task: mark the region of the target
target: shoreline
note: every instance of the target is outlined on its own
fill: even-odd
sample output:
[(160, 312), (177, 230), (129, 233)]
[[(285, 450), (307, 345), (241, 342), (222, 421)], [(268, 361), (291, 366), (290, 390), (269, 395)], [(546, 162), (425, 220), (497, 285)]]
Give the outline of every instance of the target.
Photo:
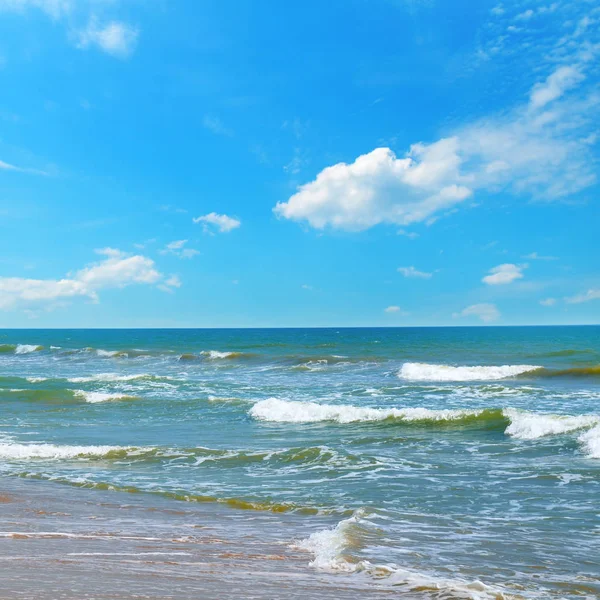
[(125, 492), (76, 489), (49, 482), (0, 476), (0, 567), (3, 582), (0, 600), (54, 600), (59, 597), (65, 600), (165, 599), (280, 598), (336, 598), (377, 597), (391, 593), (358, 578), (320, 572), (309, 566), (312, 556), (294, 545), (293, 532), (302, 528), (302, 516), (258, 513), (210, 504), (185, 503), (143, 495), (130, 495)]

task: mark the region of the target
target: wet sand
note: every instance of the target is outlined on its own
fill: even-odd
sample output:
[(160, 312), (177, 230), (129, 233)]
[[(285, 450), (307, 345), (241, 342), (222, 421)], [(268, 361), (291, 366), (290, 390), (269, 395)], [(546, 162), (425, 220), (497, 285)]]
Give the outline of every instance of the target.
[(373, 583), (343, 574), (319, 573), (309, 566), (311, 554), (290, 547), (290, 543), (303, 528), (303, 519), (298, 516), (237, 510), (210, 504), (175, 502), (149, 496), (107, 491), (73, 489), (59, 484), (12, 478), (0, 478), (0, 600), (30, 599), (34, 600), (197, 599), (357, 598), (389, 596), (394, 590), (377, 589)]

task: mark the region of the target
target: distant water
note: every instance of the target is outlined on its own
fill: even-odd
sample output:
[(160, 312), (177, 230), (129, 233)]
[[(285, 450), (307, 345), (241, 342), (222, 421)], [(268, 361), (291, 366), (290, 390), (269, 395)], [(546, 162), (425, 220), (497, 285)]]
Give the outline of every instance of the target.
[(316, 576), (329, 572), (393, 589), (412, 598), (496, 598), (502, 595), (529, 598), (594, 598), (600, 594), (600, 327), (337, 329), (231, 330), (0, 330), (0, 476), (47, 481), (48, 490), (95, 489), (134, 494), (137, 501), (208, 503), (226, 509), (280, 515), (279, 543), (304, 552)]

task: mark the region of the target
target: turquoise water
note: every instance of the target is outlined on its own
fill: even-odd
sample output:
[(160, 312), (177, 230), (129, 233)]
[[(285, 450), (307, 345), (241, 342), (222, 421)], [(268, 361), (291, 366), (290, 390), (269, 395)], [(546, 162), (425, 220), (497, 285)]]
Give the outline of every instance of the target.
[(293, 526), (281, 527), (281, 541), (305, 550), (312, 570), (372, 579), (374, 584), (396, 586), (398, 593), (428, 596), (434, 588), (448, 591), (446, 597), (494, 597), (498, 593), (528, 598), (593, 598), (600, 594), (600, 405), (600, 327), (582, 327), (229, 330), (7, 330), (0, 331), (0, 475), (37, 479), (56, 489), (106, 489), (181, 502), (219, 503), (237, 509), (293, 514)]

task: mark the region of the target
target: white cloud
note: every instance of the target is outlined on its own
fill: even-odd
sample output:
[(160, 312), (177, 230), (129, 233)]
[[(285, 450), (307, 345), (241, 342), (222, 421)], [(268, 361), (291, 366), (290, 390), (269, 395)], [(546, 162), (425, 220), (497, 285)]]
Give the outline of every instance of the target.
[(404, 314), (400, 307), (396, 305), (392, 305), (387, 307), (383, 311), (390, 314), (397, 314), (399, 313)]
[(547, 299), (540, 300), (540, 305), (550, 307), (550, 306), (554, 306), (556, 303), (556, 299), (554, 298), (545, 298)]
[(408, 267), (400, 267), (396, 270), (400, 273), (405, 277), (410, 278), (420, 278), (427, 279), (432, 277), (432, 273), (425, 272), (417, 270), (413, 265)]
[(518, 14), (515, 18), (516, 20), (520, 20), (522, 21), (531, 19), (534, 15), (534, 11), (530, 9), (528, 9), (523, 12)]
[(466, 199), (472, 193), (469, 189), (456, 183), (458, 177), (457, 168), (460, 161), (456, 153), (456, 138), (447, 138), (428, 146), (420, 144), (413, 146), (406, 158), (399, 158), (388, 148), (379, 148), (359, 157), (351, 164), (339, 163), (320, 172), (314, 181), (304, 185), (285, 203), (278, 203), (273, 211), (279, 216), (294, 220), (306, 220), (313, 228), (322, 229), (327, 226), (349, 230), (362, 230), (381, 223), (393, 223), (404, 225), (425, 220), (437, 211), (450, 207)]
[(521, 265), (521, 266), (509, 263), (505, 263), (490, 269), (489, 274), (482, 279), (483, 282), (489, 285), (498, 285), (507, 284), (524, 277), (522, 272), (526, 265)]
[(182, 284), (181, 280), (178, 275), (172, 274), (162, 283), (157, 286), (160, 290), (165, 292), (172, 293), (174, 292), (174, 288), (179, 288)]
[(185, 239), (183, 240), (178, 240), (168, 243), (163, 249), (159, 251), (161, 255), (162, 254), (172, 254), (182, 259), (190, 259), (201, 253), (197, 250), (192, 248), (184, 248), (185, 244), (189, 241)]
[(202, 223), (205, 231), (210, 232), (212, 227), (222, 233), (226, 233), (241, 226), (241, 222), (239, 219), (223, 214), (218, 214), (214, 212), (193, 219), (193, 223)]
[[(121, 288), (134, 284), (157, 284), (164, 278), (150, 258), (140, 255), (129, 255), (113, 248), (105, 248), (95, 251), (105, 258), (61, 279), (31, 279), (15, 277), (0, 277), (0, 309), (6, 310), (21, 307), (29, 308), (33, 305), (41, 304), (51, 304), (76, 297), (86, 297), (97, 303), (98, 294), (102, 289)], [(170, 285), (167, 280), (163, 284)]]
[(561, 97), (567, 91), (581, 82), (585, 77), (577, 66), (562, 66), (552, 73), (547, 78), (543, 83), (539, 83), (534, 86), (530, 94), (530, 104), (531, 108), (536, 109), (542, 108), (549, 103)]
[(596, 126), (594, 116), (600, 104), (593, 94), (576, 94), (576, 88), (584, 79), (585, 64), (557, 67), (544, 81), (533, 86), (529, 99), (511, 110), (466, 124), (453, 131), (451, 135), (429, 144), (421, 143), (413, 144), (404, 156), (397, 156), (390, 148), (377, 148), (356, 158), (352, 163), (339, 163), (321, 170), (314, 180), (302, 185), (287, 201), (277, 203), (273, 210), (279, 217), (306, 222), (315, 229), (333, 228), (358, 231), (384, 223), (406, 225), (418, 222), (430, 223), (439, 213), (455, 208), (478, 191), (494, 193), (507, 192), (537, 200), (553, 200), (568, 197), (593, 184), (597, 180), (589, 145), (585, 141)]
[(477, 317), (484, 322), (491, 322), (499, 319), (500, 313), (494, 304), (486, 303), (482, 303), (476, 304), (467, 307), (460, 312), (453, 315), (455, 318), (466, 317), (470, 317), (472, 316)]
[(131, 55), (136, 46), (139, 34), (139, 30), (122, 22), (117, 21), (113, 21), (103, 25), (99, 25), (96, 19), (92, 18), (86, 28), (78, 32), (78, 47), (85, 49), (92, 46), (96, 46), (103, 51), (113, 56), (121, 58), (125, 58)]
[(233, 131), (229, 128), (224, 125), (220, 118), (215, 116), (209, 115), (205, 115), (202, 122), (204, 127), (209, 130), (213, 133), (217, 135), (221, 135), (229, 137), (233, 137)]
[(587, 292), (571, 297), (565, 299), (567, 303), (574, 304), (582, 303), (594, 300), (600, 299), (600, 289), (588, 289)]

